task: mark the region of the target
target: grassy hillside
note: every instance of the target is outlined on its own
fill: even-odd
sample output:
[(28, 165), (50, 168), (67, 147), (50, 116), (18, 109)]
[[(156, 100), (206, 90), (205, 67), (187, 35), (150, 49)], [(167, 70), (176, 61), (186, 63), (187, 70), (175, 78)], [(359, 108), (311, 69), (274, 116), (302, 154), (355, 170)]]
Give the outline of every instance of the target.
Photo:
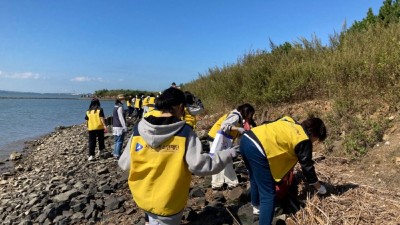
[[(326, 120), (330, 128), (330, 143), (342, 136), (347, 135), (343, 144), (347, 153), (357, 156), (362, 155), (375, 143), (381, 140), (385, 129), (389, 126), (388, 113), (398, 110), (399, 105), (398, 101), (400, 93), (400, 25), (396, 19), (388, 20), (394, 16), (398, 19), (399, 3), (389, 1), (385, 1), (378, 15), (373, 15), (371, 9), (367, 14), (366, 18), (340, 33), (331, 35), (330, 43), (324, 47), (316, 36), (310, 40), (304, 38), (297, 42), (284, 44), (277, 46), (271, 44), (272, 52), (258, 51), (249, 53), (241, 58), (234, 64), (209, 69), (207, 73), (200, 75), (198, 79), (184, 85), (183, 89), (191, 91), (201, 98), (209, 112), (219, 112), (222, 108), (227, 110), (233, 108), (241, 103), (248, 102), (254, 104), (258, 110), (268, 107), (274, 107), (282, 104), (303, 102), (309, 100), (329, 100), (332, 104), (332, 111), (326, 115), (318, 115), (318, 112), (312, 112)], [(384, 113), (378, 113), (384, 109)]]

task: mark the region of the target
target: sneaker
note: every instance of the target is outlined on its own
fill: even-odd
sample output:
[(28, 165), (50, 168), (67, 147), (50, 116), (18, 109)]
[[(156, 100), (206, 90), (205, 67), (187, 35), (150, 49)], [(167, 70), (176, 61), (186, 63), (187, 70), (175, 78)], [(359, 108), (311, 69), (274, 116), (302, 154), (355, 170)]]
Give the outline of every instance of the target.
[(259, 215), (260, 213), (259, 206), (253, 206), (253, 214), (255, 215)]
[(95, 157), (94, 159), (94, 156), (90, 155), (92, 156), (89, 156), (88, 161), (94, 161)]

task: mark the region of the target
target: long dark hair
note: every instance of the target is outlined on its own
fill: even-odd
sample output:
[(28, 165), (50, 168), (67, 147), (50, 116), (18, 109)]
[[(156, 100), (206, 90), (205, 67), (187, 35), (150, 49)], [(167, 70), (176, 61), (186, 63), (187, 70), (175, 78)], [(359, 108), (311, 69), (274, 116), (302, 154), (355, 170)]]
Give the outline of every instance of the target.
[(163, 112), (167, 112), (172, 113), (173, 111), (173, 106), (176, 106), (181, 104), (185, 105), (186, 103), (185, 97), (184, 93), (180, 90), (176, 88), (171, 87), (163, 91), (162, 93), (157, 100), (155, 104), (155, 107), (159, 110)]
[(95, 98), (94, 97), (91, 101), (89, 108), (89, 110), (95, 110), (96, 113), (97, 109), (99, 109), (101, 105), (100, 106), (100, 102), (99, 99)]
[(326, 139), (327, 135), (327, 130), (325, 125), (323, 121), (319, 118), (311, 118), (304, 120), (301, 124), (302, 126), (308, 134), (308, 135), (316, 137), (320, 140), (318, 141), (323, 141)]
[(248, 103), (244, 103), (246, 104), (243, 104), (237, 107), (237, 111), (239, 111), (243, 118), (244, 119), (252, 120), (252, 116), (254, 115), (255, 111), (254, 107)]

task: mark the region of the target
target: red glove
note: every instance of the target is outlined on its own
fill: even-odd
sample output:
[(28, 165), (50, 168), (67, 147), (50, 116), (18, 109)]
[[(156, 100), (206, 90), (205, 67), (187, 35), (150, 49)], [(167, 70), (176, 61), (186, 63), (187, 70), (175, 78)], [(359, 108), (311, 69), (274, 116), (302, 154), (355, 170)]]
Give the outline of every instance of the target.
[(243, 125), (245, 130), (246, 130), (246, 131), (251, 129), (249, 122), (246, 120)]

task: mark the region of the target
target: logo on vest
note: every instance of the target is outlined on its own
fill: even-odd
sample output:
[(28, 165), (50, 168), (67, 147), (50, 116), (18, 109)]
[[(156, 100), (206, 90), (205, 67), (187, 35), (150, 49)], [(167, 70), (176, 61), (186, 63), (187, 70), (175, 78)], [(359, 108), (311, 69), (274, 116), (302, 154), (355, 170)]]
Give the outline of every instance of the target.
[(137, 152), (141, 150), (142, 148), (143, 150), (143, 146), (138, 143), (136, 145), (135, 151)]

